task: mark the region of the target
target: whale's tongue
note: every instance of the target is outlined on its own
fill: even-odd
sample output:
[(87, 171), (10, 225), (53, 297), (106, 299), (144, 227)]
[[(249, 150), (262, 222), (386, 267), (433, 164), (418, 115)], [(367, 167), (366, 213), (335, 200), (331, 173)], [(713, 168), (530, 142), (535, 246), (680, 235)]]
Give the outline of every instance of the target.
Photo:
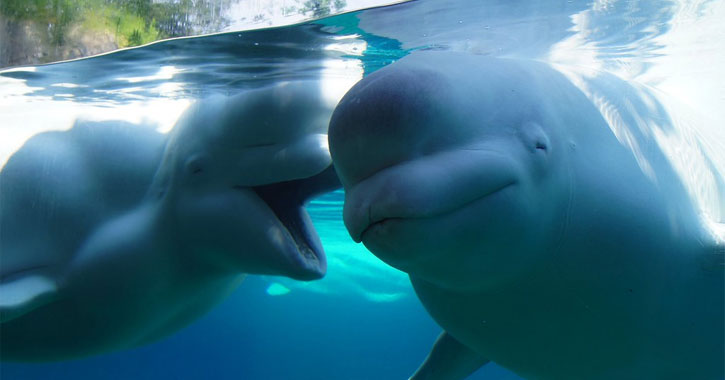
[(326, 273), (326, 257), (320, 243), (309, 216), (304, 207), (314, 197), (341, 187), (333, 166), (331, 166), (314, 176), (302, 179), (255, 187), (253, 189), (258, 196), (266, 203), (285, 227), (296, 244), (296, 255), (289, 259), (295, 263), (297, 273), (290, 274), (291, 277), (305, 280), (320, 278)]

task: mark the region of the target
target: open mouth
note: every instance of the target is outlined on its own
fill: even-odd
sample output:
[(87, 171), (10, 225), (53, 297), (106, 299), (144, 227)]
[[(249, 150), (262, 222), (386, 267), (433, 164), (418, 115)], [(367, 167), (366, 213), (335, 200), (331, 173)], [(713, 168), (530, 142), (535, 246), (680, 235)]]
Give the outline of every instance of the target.
[(332, 165), (319, 174), (307, 178), (254, 187), (252, 189), (267, 205), (279, 220), (287, 234), (287, 239), (288, 246), (285, 250), (291, 269), (290, 277), (301, 280), (311, 280), (323, 277), (326, 271), (326, 257), (318, 236), (311, 221), (310, 217), (305, 208), (306, 204), (314, 197), (336, 189), (341, 186), (334, 170)]

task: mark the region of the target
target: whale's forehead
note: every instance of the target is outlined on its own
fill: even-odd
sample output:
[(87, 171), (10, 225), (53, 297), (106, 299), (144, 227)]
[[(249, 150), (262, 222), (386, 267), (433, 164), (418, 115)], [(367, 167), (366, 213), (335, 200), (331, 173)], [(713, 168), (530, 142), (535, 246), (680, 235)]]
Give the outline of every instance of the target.
[[(331, 154), (337, 160), (346, 164), (340, 170), (343, 182), (355, 183), (386, 167), (443, 151), (466, 149), (502, 149), (528, 137), (531, 124), (540, 129), (548, 129), (549, 123), (545, 123), (547, 105), (545, 94), (538, 93), (527, 72), (510, 63), (481, 57), (474, 57), (479, 70), (471, 71), (470, 56), (461, 55), (460, 60), (441, 60), (439, 53), (416, 53), (370, 75), (353, 87), (340, 102), (332, 115), (329, 132)], [(507, 149), (512, 155), (515, 150)]]
[[(392, 163), (408, 160), (432, 150), (446, 140), (450, 140), (453, 131), (444, 127), (445, 107), (440, 103), (449, 92), (447, 83), (436, 72), (414, 68), (400, 70), (394, 69), (380, 70), (350, 90), (338, 105), (330, 123), (331, 126), (345, 126), (341, 128), (330, 128), (328, 138), (344, 148), (337, 151), (340, 159), (352, 163), (345, 170), (352, 181), (367, 177), (375, 171)], [(442, 128), (431, 128), (426, 125), (440, 124)], [(367, 157), (363, 162), (352, 157)], [(401, 149), (400, 144), (404, 142), (407, 148)]]
[(172, 182), (232, 187), (237, 186), (246, 187), (259, 186), (307, 178), (317, 174), (332, 164), (327, 143), (327, 128), (335, 103), (323, 97), (317, 81), (296, 81), (245, 91), (233, 96), (212, 95), (194, 104), (182, 115), (169, 136), (161, 164), (154, 181), (154, 192), (163, 193)]
[(190, 151), (201, 150), (210, 146), (237, 149), (253, 148), (262, 146), (287, 143), (312, 134), (325, 134), (331, 113), (336, 103), (323, 97), (317, 81), (298, 81), (247, 90), (233, 96), (211, 95), (192, 105), (181, 117), (171, 133), (176, 137), (177, 144)]

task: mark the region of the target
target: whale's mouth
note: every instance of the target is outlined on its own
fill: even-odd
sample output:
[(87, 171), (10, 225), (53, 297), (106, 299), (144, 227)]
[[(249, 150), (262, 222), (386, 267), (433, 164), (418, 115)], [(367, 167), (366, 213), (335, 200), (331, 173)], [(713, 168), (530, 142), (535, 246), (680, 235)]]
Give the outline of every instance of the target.
[(352, 238), (358, 242), (364, 242), (389, 227), (403, 224), (409, 221), (422, 221), (427, 219), (442, 218), (452, 215), (483, 200), (492, 196), (515, 184), (515, 182), (510, 182), (483, 193), (470, 199), (462, 198), (458, 204), (453, 205), (449, 208), (426, 214), (418, 215), (400, 215), (393, 213), (388, 214), (383, 210), (375, 216), (369, 215), (367, 221), (363, 222), (360, 228), (362, 230)]
[(357, 242), (361, 242), (363, 236), (374, 230), (386, 230), (381, 227), (398, 225), (408, 221), (440, 218), (465, 208), (469, 205), (488, 197), (518, 182), (516, 162), (507, 155), (491, 149), (468, 149), (460, 148), (427, 155), (385, 167), (346, 189), (345, 204), (343, 208), (343, 219), (352, 239)]
[(299, 280), (312, 280), (322, 278), (326, 272), (326, 257), (318, 235), (305, 208), (308, 202), (314, 197), (336, 189), (341, 186), (333, 167), (331, 166), (318, 174), (307, 178), (253, 187), (252, 189), (266, 204), (275, 215), (283, 227), (286, 234), (284, 253), (289, 267), (289, 273), (283, 274)]

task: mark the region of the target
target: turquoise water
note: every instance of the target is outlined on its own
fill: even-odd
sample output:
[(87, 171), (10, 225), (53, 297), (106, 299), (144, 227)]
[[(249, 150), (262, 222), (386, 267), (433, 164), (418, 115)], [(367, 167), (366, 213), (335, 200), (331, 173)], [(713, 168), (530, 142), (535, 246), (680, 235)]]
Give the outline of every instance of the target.
[[(601, 99), (606, 90), (596, 91), (597, 73), (605, 72), (638, 84), (657, 95), (666, 110), (682, 115), (675, 120), (680, 127), (699, 126), (683, 136), (698, 135), (705, 141), (696, 148), (710, 153), (711, 163), (686, 162), (681, 172), (707, 165), (722, 174), (725, 169), (725, 137), (715, 121), (725, 119), (723, 40), (723, 2), (631, 1), (510, 2), (506, 1), (417, 2), (341, 15), (305, 24), (168, 41), (89, 59), (51, 65), (10, 69), (0, 73), (0, 167), (29, 137), (42, 131), (67, 129), (76, 118), (102, 120), (122, 118), (166, 132), (184, 108), (198, 98), (212, 94), (230, 94), (276, 82), (303, 79), (322, 79), (324, 96), (337, 99), (353, 82), (417, 49), (451, 49), (489, 55), (545, 60), (557, 65), (594, 98)], [(440, 331), (416, 298), (405, 274), (383, 264), (361, 245), (352, 243), (341, 221), (343, 192), (337, 191), (314, 199), (308, 208), (328, 256), (328, 273), (324, 280), (306, 283), (269, 276), (248, 276), (238, 291), (198, 322), (157, 343), (135, 349), (75, 361), (41, 364), (0, 363), (1, 379), (405, 379), (416, 369)], [(699, 177), (690, 180), (693, 196), (715, 221), (723, 222), (725, 206), (718, 203), (717, 186)], [(519, 377), (490, 363), (470, 379), (511, 380)], [(604, 96), (601, 109), (614, 107)]]

